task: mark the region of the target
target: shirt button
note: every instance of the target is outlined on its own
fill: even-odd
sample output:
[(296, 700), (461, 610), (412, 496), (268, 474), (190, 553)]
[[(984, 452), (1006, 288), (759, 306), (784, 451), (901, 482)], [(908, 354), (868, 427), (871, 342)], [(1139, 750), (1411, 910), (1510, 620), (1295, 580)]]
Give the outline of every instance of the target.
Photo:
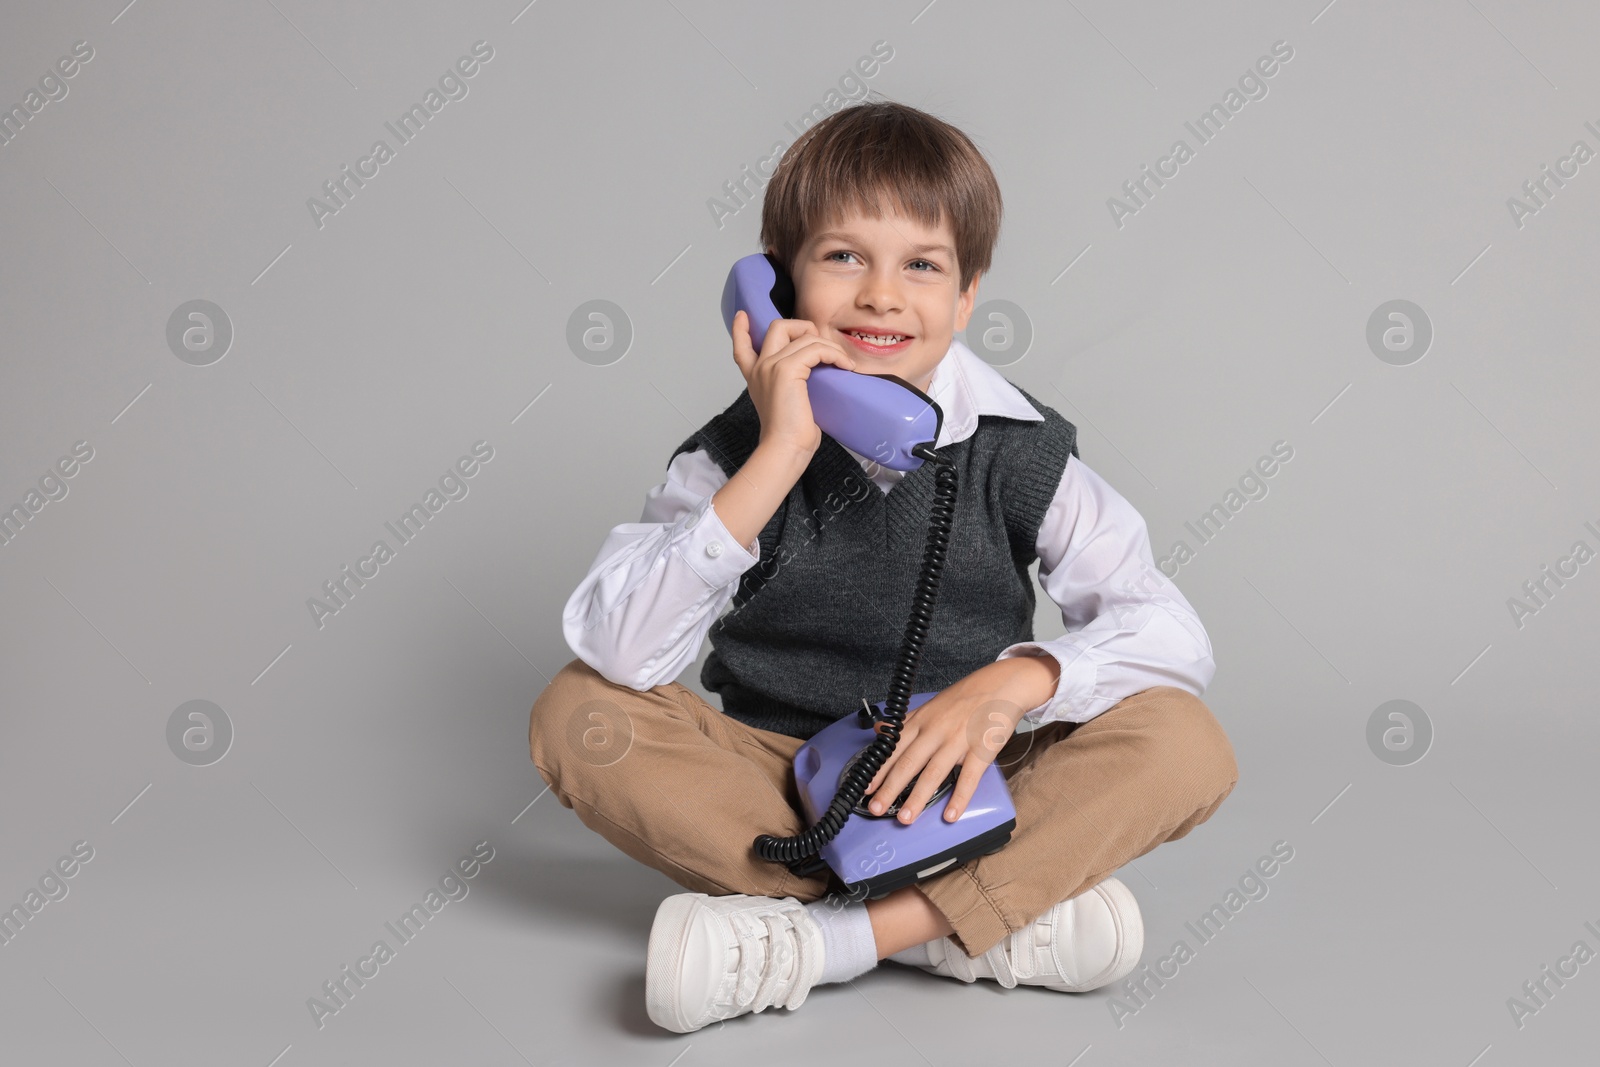
[(714, 558), (720, 556), (723, 550), (720, 542), (713, 541), (708, 543), (705, 550), (707, 555)]

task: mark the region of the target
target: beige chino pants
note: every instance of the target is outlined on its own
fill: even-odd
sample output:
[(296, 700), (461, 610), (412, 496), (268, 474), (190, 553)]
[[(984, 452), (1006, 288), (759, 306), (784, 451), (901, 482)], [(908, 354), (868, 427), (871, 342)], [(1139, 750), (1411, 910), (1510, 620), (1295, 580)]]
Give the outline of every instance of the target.
[[(576, 658), (559, 672), (537, 699), (530, 716), (531, 759), (555, 796), (586, 825), (628, 855), (692, 891), (716, 895), (740, 893), (816, 901), (830, 890), (827, 871), (805, 878), (753, 854), (752, 842), (761, 833), (787, 837), (806, 829), (792, 761), (803, 740), (739, 723), (676, 681), (642, 692), (611, 683)], [(952, 925), (956, 942), (971, 957), (981, 954), (1061, 901), (1076, 896), (1159, 844), (1183, 837), (1213, 814), (1237, 783), (1238, 771), (1231, 743), (1204, 701), (1179, 688), (1159, 686), (1132, 695), (1084, 724), (1057, 722), (1013, 735), (995, 759), (1007, 781), (1018, 824), (1003, 848), (921, 882), (916, 886)], [(941, 818), (948, 794), (927, 807), (917, 818)]]

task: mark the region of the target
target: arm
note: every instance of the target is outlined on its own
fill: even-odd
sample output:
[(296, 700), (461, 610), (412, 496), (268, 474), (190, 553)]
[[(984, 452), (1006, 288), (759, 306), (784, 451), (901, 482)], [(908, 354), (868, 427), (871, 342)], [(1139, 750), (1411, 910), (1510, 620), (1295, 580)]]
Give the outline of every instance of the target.
[(760, 442), (732, 479), (724, 479), (720, 467), (698, 450), (673, 459), (667, 481), (649, 493), (641, 523), (614, 527), (587, 574), (569, 599), (563, 613), (563, 633), (574, 652), (606, 679), (643, 691), (674, 678), (696, 657), (702, 640), (734, 592), (742, 574), (760, 560), (758, 536), (803, 473), (820, 442), (821, 432), (812, 418), (805, 384), (811, 367), (824, 362), (851, 368), (855, 364), (837, 343), (823, 339), (810, 321), (779, 319), (769, 326), (759, 356), (751, 345), (747, 312), (738, 312), (733, 325), (734, 355), (761, 421)]
[(758, 445), (734, 477), (715, 493), (713, 503), (727, 530), (741, 542), (753, 541), (774, 515), (809, 464), (811, 455), (764, 442)]
[(869, 783), (870, 809), (881, 813), (884, 797), (895, 797), (915, 777), (917, 782), (898, 816), (902, 823), (914, 821), (951, 768), (959, 763), (962, 770), (942, 813), (945, 820), (959, 819), (979, 780), (1023, 718), (1038, 724), (1055, 720), (1085, 722), (1132, 694), (1155, 685), (1174, 685), (1199, 695), (1214, 673), (1210, 642), (1191, 606), (1154, 565), (1143, 520), (1129, 502), (1074, 457), (1069, 459), (1037, 536), (1041, 584), (1059, 607), (1070, 633), (1050, 642), (1023, 642), (1004, 649), (995, 660), (945, 688), (906, 717), (898, 747)]
[[(666, 481), (648, 491), (640, 523), (618, 525), (609, 532), (587, 574), (565, 604), (562, 631), (573, 652), (607, 679), (642, 691), (675, 679), (696, 657), (706, 634), (734, 593), (741, 575), (760, 560), (755, 535), (737, 537), (725, 525), (717, 503), (727, 477), (703, 450), (677, 455), (669, 466)], [(733, 496), (733, 511), (739, 511), (739, 497)]]
[(1145, 522), (1135, 507), (1076, 457), (1070, 459), (1037, 535), (1041, 585), (1061, 610), (1063, 622), (1071, 632), (1051, 641), (1018, 643), (1003, 650), (997, 662), (1024, 655), (1053, 659), (1060, 673), (1052, 694), (1022, 717), (1031, 722), (1085, 722), (1130, 695), (1157, 685), (1175, 686), (1200, 696), (1216, 671), (1211, 644), (1197, 614), (1175, 585), (1154, 564)]

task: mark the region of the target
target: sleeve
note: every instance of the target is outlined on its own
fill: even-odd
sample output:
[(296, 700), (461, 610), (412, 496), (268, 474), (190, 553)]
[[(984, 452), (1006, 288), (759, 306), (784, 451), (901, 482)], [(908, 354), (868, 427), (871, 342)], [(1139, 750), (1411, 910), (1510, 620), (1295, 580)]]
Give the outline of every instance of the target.
[(759, 561), (759, 539), (741, 547), (717, 515), (710, 498), (728, 479), (702, 449), (679, 454), (669, 465), (666, 480), (647, 492), (641, 522), (614, 526), (602, 544), (588, 573), (567, 601), (563, 613), (563, 635), (575, 654), (608, 680), (642, 691), (673, 680), (695, 660), (706, 634), (736, 590), (740, 576)]
[(997, 659), (1021, 655), (1052, 655), (1061, 667), (1056, 693), (1046, 702), (1023, 716), (1038, 725), (1052, 721), (1085, 722), (1131, 695), (1154, 686), (1167, 684), (1201, 696), (1216, 670), (1210, 641), (1194, 609), (1170, 579), (1155, 567), (1144, 520), (1130, 503), (1082, 462), (1072, 456), (1039, 530), (1040, 584), (1059, 607), (1068, 633), (1051, 641), (1018, 643), (1003, 650)]

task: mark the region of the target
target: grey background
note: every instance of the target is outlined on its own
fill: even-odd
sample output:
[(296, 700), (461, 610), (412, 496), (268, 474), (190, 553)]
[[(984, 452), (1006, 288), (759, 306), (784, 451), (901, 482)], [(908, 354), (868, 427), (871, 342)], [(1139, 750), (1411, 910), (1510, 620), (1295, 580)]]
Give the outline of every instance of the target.
[[(0, 554), (0, 904), (10, 908), (79, 840), (95, 855), (0, 953), (0, 1040), (7, 1061), (88, 1064), (629, 1064), (856, 1061), (963, 1064), (998, 1055), (1040, 1063), (1553, 1064), (1592, 1059), (1599, 964), (1588, 964), (1519, 1028), (1506, 1002), (1600, 923), (1600, 867), (1593, 847), (1595, 563), (1518, 627), (1506, 602), (1600, 523), (1593, 434), (1597, 177), (1591, 162), (1519, 229), (1505, 202), (1600, 122), (1593, 7), (1473, 2), (979, 5), (951, 1), (763, 6), (693, 0), (629, 4), (190, 2), (8, 4), (0, 40), (0, 104), (13, 105), (80, 39), (95, 55), (0, 153), (4, 358), (0, 392), (0, 504), (9, 509), (80, 439), (95, 456)], [(608, 846), (547, 794), (525, 750), (528, 706), (568, 658), (559, 613), (611, 525), (633, 521), (674, 446), (743, 387), (715, 307), (728, 264), (756, 248), (759, 202), (717, 226), (705, 202), (757, 161), (881, 39), (895, 54), (866, 85), (956, 123), (986, 151), (1006, 195), (1006, 228), (981, 294), (1023, 307), (1035, 341), (1004, 373), (1079, 425), (1083, 458), (1141, 510), (1159, 556), (1280, 439), (1295, 455), (1175, 578), (1211, 633), (1219, 670), (1205, 697), (1233, 739), (1243, 777), (1212, 821), (1119, 873), (1142, 903), (1152, 964), (1278, 840), (1295, 850), (1269, 887), (1119, 1028), (1104, 990), (1080, 996), (959, 983), (888, 965), (806, 1003), (678, 1037), (643, 1014), (644, 943), (657, 902), (679, 887)], [(305, 604), (480, 439), (495, 455), (426, 529), (319, 630)], [(319, 1030), (305, 1003), (482, 840), (496, 851), (469, 888)], [(495, 54), (426, 128), (319, 230), (305, 205), (479, 39)], [(1105, 204), (1280, 39), (1295, 56), (1138, 214), (1116, 227)], [(567, 317), (595, 298), (621, 305), (635, 333), (625, 357), (598, 367), (567, 349)], [(1394, 367), (1367, 348), (1367, 318), (1390, 299), (1415, 301), (1435, 330), (1425, 357)], [(168, 317), (195, 298), (220, 305), (235, 331), (225, 358), (194, 367), (167, 348)], [(1435, 733), (1425, 759), (1395, 767), (1367, 747), (1368, 717), (1395, 698), (1423, 708)], [(235, 732), (224, 759), (194, 767), (167, 746), (168, 718), (188, 700), (214, 701)], [(1062, 632), (1042, 600), (1039, 634)]]

